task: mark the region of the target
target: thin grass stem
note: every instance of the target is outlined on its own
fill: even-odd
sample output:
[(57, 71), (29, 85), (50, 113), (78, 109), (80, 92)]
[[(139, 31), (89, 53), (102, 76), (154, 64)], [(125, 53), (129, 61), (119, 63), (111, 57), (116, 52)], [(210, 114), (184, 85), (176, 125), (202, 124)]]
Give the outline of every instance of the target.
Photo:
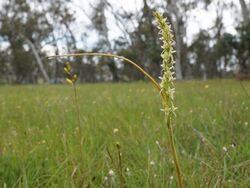
[(180, 188), (184, 188), (183, 178), (182, 175), (180, 166), (179, 161), (176, 150), (176, 148), (174, 140), (174, 135), (172, 126), (171, 122), (171, 118), (170, 114), (167, 118), (167, 124), (169, 139), (170, 146), (171, 148), (171, 152), (173, 156), (174, 164), (175, 164), (176, 172), (177, 177), (179, 186)]
[[(167, 102), (165, 101), (168, 101), (168, 96), (163, 92), (161, 87), (153, 77), (149, 75), (146, 71), (137, 64), (131, 60), (122, 56), (114, 55), (115, 54), (101, 53), (81, 53), (77, 54), (66, 54), (62, 55), (50, 56), (49, 58), (61, 57), (72, 56), (94, 56), (111, 57), (120, 59), (132, 65), (133, 66), (147, 77), (153, 84), (160, 94), (162, 99), (163, 104)], [(167, 118), (167, 123), (169, 138), (170, 145), (173, 158), (176, 170), (177, 177), (179, 186), (179, 188), (184, 188), (184, 185), (181, 170), (177, 155), (176, 149), (173, 136), (173, 132), (171, 122), (171, 115), (169, 114)]]
[(131, 64), (132, 65), (138, 70), (144, 74), (154, 85), (159, 92), (161, 89), (160, 85), (159, 85), (155, 79), (151, 76), (142, 68), (137, 64), (131, 60), (122, 56), (112, 54), (104, 53), (80, 53), (78, 54), (66, 54), (62, 55), (50, 56), (49, 58), (59, 57), (76, 56), (98, 56), (107, 57), (111, 57), (123, 60), (124, 61)]
[(75, 105), (78, 118), (78, 122), (79, 132), (81, 131), (81, 126), (80, 111), (78, 101), (78, 99), (76, 87), (75, 82), (73, 85), (74, 95)]

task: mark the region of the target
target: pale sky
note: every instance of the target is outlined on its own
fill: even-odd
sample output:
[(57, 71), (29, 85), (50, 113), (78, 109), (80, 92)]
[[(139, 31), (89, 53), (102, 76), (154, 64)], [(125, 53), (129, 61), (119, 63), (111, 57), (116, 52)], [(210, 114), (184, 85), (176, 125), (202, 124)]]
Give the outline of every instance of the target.
[[(194, 10), (193, 10), (188, 13), (187, 34), (187, 41), (189, 44), (201, 28), (207, 30), (213, 26), (216, 16), (216, 7), (217, 2), (230, 4), (232, 2), (237, 6), (236, 10), (231, 8), (223, 10), (223, 21), (226, 31), (235, 34), (236, 32), (234, 28), (236, 23), (237, 19), (241, 19), (241, 14), (239, 5), (238, 0), (213, 0), (213, 2), (208, 8), (208, 10), (204, 10), (200, 5)], [(92, 23), (87, 15), (91, 15), (91, 7), (89, 6), (89, 2), (95, 5), (95, 0), (74, 0), (71, 8), (75, 11), (76, 23), (72, 24), (71, 27), (78, 41), (78, 47), (83, 48), (86, 50), (90, 49), (96, 41), (97, 43), (98, 37), (95, 32), (88, 33), (89, 30), (86, 28)], [(142, 5), (142, 0), (107, 0), (114, 8), (114, 10), (119, 10), (121, 7), (125, 10), (129, 12), (134, 12), (139, 11)], [(117, 38), (123, 34), (116, 25), (113, 16), (107, 11), (107, 16), (109, 31), (109, 39), (113, 39)], [(66, 52), (65, 44), (61, 43), (61, 54)], [(81, 37), (83, 32), (87, 32), (88, 37)], [(51, 50), (50, 46), (45, 46), (44, 50)], [(0, 0), (0, 6), (4, 1), (6, 0)], [(164, 0), (155, 0), (155, 2), (161, 2)], [(247, 3), (250, 4), (250, 0), (246, 0)], [(84, 41), (80, 39), (83, 38)]]
[[(204, 10), (200, 5), (194, 10), (190, 11), (188, 18), (189, 18), (187, 25), (187, 40), (189, 44), (195, 36), (201, 28), (206, 30), (212, 27), (214, 23), (216, 16), (216, 4), (219, 2), (223, 2), (229, 4), (232, 2), (236, 5), (238, 10), (241, 10), (239, 5), (238, 0), (214, 0), (212, 4), (208, 6), (208, 10)], [(95, 2), (95, 0), (74, 0), (74, 5), (73, 7), (76, 12), (77, 23), (73, 28), (74, 32), (79, 34), (83, 31), (86, 26), (91, 24), (89, 18), (83, 13), (82, 8), (87, 14), (91, 15), (91, 8), (88, 6), (90, 1), (93, 5)], [(141, 9), (142, 4), (142, 0), (107, 0), (113, 6), (115, 10), (119, 10), (120, 7), (129, 12), (134, 12)], [(229, 9), (223, 10), (223, 20), (226, 31), (230, 33), (235, 34), (236, 32), (234, 28), (235, 27), (236, 19), (241, 17), (240, 12), (235, 13), (235, 10)], [(109, 32), (109, 37), (111, 40), (116, 38), (122, 35), (121, 31), (119, 29), (114, 22), (113, 16), (107, 12)], [(85, 43), (84, 48), (90, 48), (94, 42), (98, 40), (97, 36), (94, 32), (86, 39)], [(162, 0), (157, 0), (154, 2), (162, 2)], [(249, 3), (250, 0), (245, 1)]]

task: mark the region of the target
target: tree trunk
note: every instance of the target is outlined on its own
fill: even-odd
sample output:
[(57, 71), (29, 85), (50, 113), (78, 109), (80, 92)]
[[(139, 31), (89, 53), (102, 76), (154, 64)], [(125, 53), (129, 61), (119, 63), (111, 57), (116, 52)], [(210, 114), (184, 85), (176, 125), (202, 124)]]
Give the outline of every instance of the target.
[[(245, 0), (239, 0), (240, 2), (242, 13), (243, 18), (243, 22), (244, 26), (246, 26), (250, 25), (250, 12), (249, 8), (248, 8), (246, 3)], [(246, 60), (245, 67), (246, 68), (240, 68), (244, 70), (245, 69), (247, 74), (250, 74), (250, 59), (249, 54)]]
[(175, 37), (176, 43), (175, 47), (176, 49), (176, 66), (175, 64), (176, 71), (175, 69), (176, 75), (176, 79), (183, 79), (182, 71), (181, 60), (181, 54), (182, 40), (181, 36), (179, 34), (180, 30), (179, 32), (179, 27), (177, 22), (175, 25), (174, 23), (175, 29)]
[(46, 70), (45, 69), (43, 63), (39, 54), (34, 45), (29, 39), (22, 35), (20, 36), (23, 38), (24, 38), (26, 42), (27, 42), (31, 49), (33, 54), (35, 57), (37, 63), (42, 74), (45, 81), (45, 82), (49, 82), (49, 77)]
[(239, 0), (241, 7), (243, 19), (244, 25), (245, 25), (249, 24), (250, 20), (250, 16), (249, 18), (250, 12), (246, 4), (245, 0)]
[(173, 33), (174, 31), (176, 46), (175, 44), (176, 52), (176, 66), (175, 64), (176, 79), (183, 79), (183, 76), (181, 62), (181, 54), (182, 50), (181, 50), (183, 43), (182, 35), (180, 34), (184, 33), (185, 26), (184, 25), (180, 25), (180, 23), (182, 23), (179, 16), (180, 13), (178, 9), (177, 4), (175, 1), (171, 0), (167, 0), (167, 10), (170, 17), (174, 16), (175, 18), (173, 22), (172, 21), (173, 27)]

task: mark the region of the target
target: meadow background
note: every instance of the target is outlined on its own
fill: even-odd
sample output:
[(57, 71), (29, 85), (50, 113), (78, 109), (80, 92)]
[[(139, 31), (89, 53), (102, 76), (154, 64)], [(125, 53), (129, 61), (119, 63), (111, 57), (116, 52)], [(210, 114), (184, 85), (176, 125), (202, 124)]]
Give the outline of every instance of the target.
[[(157, 80), (162, 76), (162, 43), (153, 13), (157, 11), (161, 12), (171, 26), (174, 42), (174, 50), (176, 95), (174, 103), (178, 108), (173, 126), (175, 140), (186, 187), (191, 188), (250, 188), (250, 182), (250, 60), (250, 0), (72, 0), (0, 0), (0, 188), (82, 188), (97, 187), (110, 188), (123, 187), (124, 182), (129, 188), (155, 188), (178, 187), (169, 141), (166, 123), (159, 94), (149, 82), (146, 77), (129, 64), (121, 61), (121, 56), (132, 60)], [(51, 56), (71, 53), (111, 53), (120, 57), (114, 59), (109, 57), (83, 56), (47, 58)], [(76, 108), (73, 87), (66, 82), (76, 85), (78, 102)]]
[[(128, 187), (177, 187), (175, 172), (168, 143), (164, 114), (160, 110), (162, 106), (159, 95), (149, 83), (143, 82), (134, 83), (110, 83), (77, 85), (81, 121), (80, 128), (78, 125), (72, 87), (65, 85), (50, 85), (0, 86), (0, 187), (120, 187), (120, 173), (124, 177)], [(186, 187), (248, 187), (250, 183), (250, 134), (249, 130), (250, 122), (250, 100), (242, 88), (239, 81), (233, 80), (213, 80), (209, 81), (176, 81), (176, 98), (177, 114), (174, 124), (175, 138), (185, 181)], [(250, 82), (241, 82), (246, 90), (250, 92)], [(118, 155), (121, 151), (121, 165)]]

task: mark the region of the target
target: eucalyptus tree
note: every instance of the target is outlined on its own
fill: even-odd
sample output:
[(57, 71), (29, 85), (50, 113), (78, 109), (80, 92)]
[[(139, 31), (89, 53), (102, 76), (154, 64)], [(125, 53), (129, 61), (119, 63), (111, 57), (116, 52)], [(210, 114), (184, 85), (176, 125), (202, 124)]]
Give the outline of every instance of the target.
[[(73, 21), (72, 16), (67, 10), (64, 1), (60, 0), (53, 0), (53, 2), (44, 0), (36, 0), (32, 1), (26, 0), (6, 0), (2, 6), (0, 14), (0, 38), (5, 42), (6, 46), (3, 50), (7, 50), (10, 62), (8, 67), (13, 73), (13, 82), (19, 83), (28, 82), (35, 82), (41, 74), (46, 83), (50, 78), (50, 68), (47, 63), (43, 49), (44, 45), (56, 40), (57, 36), (53, 34), (57, 28), (55, 26), (55, 17), (58, 18), (59, 27), (61, 27), (63, 23), (69, 23)], [(66, 37), (65, 33), (62, 37)], [(38, 69), (40, 73), (38, 75)], [(54, 39), (52, 39), (54, 35)]]
[(33, 11), (29, 3), (25, 0), (12, 0), (7, 0), (4, 4), (1, 11), (1, 15), (0, 22), (1, 22), (0, 35), (5, 41), (8, 45), (8, 50), (11, 57), (11, 67), (15, 75), (15, 82), (18, 83), (26, 81), (26, 82), (30, 81), (28, 77), (34, 68), (34, 62), (36, 62), (40, 70), (45, 81), (49, 80), (48, 74), (42, 61), (41, 54), (39, 53), (38, 44), (43, 38), (47, 37), (49, 32), (51, 32), (52, 28), (48, 26), (43, 24), (43, 17), (41, 13)]
[[(109, 36), (109, 29), (107, 19), (107, 10), (108, 6), (111, 6), (108, 2), (107, 0), (98, 0), (93, 4), (89, 3), (92, 9), (91, 16), (90, 14), (90, 19), (92, 23), (91, 28), (95, 30), (97, 32), (98, 36), (98, 41), (93, 48), (93, 51), (98, 52), (107, 52), (111, 53), (114, 50), (111, 43)], [(98, 66), (101, 73), (101, 79), (107, 79), (105, 78), (109, 73), (111, 74), (111, 78), (109, 78), (113, 81), (118, 81), (119, 79), (117, 66), (114, 60), (106, 57), (100, 57), (99, 60)]]
[(243, 19), (244, 25), (248, 25), (250, 22), (250, 7), (248, 6), (247, 5), (246, 1), (244, 0), (239, 0), (239, 1), (241, 8), (242, 15)]
[(245, 74), (250, 74), (250, 32), (250, 1), (248, 5), (245, 0), (239, 0), (241, 8), (242, 18), (243, 16), (243, 22), (242, 26), (238, 28), (239, 34), (239, 41), (237, 47), (239, 62), (239, 66), (240, 70), (239, 71)]

